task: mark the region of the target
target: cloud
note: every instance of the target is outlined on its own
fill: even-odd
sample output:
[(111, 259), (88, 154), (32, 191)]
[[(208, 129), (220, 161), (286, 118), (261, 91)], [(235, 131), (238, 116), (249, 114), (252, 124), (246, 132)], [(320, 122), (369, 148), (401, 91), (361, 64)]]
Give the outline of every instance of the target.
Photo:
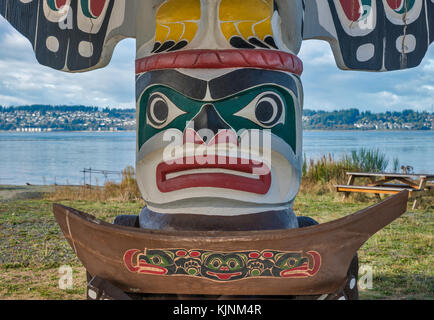
[(330, 46), (327, 42), (323, 41), (315, 40), (308, 40), (303, 42), (299, 55), (302, 60), (307, 62), (311, 66), (337, 66), (332, 52)]
[[(326, 42), (315, 41), (311, 43), (300, 56), (303, 57), (304, 71), (302, 78), (305, 96), (304, 109), (327, 110), (345, 109), (354, 107), (363, 110), (369, 110), (377, 112), (389, 110), (415, 109), (431, 111), (434, 100), (434, 57), (434, 46), (430, 47), (425, 58), (419, 67), (406, 70), (379, 73), (371, 72), (345, 71), (338, 69), (333, 59), (333, 65), (326, 57), (332, 56), (331, 50)], [(323, 59), (326, 59), (324, 63), (317, 63)]]
[(29, 41), (10, 26), (0, 16), (0, 105), (45, 104), (87, 105), (104, 107), (108, 106), (113, 107), (135, 108), (135, 82), (134, 77), (135, 43), (132, 39), (121, 41), (116, 48), (111, 63), (106, 68), (83, 73), (64, 73), (38, 64)]
[(422, 68), (423, 68), (424, 71), (430, 72), (434, 72), (434, 59), (427, 59)]

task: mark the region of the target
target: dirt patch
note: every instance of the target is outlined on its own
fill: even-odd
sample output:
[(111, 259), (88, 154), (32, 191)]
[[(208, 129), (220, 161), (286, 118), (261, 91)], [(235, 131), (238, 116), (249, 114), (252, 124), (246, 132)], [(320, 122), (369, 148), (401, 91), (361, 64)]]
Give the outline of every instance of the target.
[(46, 193), (52, 192), (54, 186), (16, 186), (0, 185), (0, 201), (11, 200), (41, 199)]

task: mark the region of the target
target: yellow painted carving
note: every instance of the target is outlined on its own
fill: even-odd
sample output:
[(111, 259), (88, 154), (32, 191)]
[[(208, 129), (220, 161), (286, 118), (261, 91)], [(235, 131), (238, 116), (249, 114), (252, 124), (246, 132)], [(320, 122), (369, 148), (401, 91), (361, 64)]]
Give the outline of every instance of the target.
[(234, 36), (239, 36), (247, 41), (251, 36), (263, 41), (266, 36), (272, 36), (271, 19), (274, 11), (273, 0), (222, 0), (220, 5), (219, 14), (221, 29), (227, 40)]
[(171, 40), (177, 43), (182, 40), (187, 40), (189, 43), (193, 39), (197, 32), (199, 23), (201, 16), (201, 7), (200, 0), (168, 0), (161, 5), (157, 12), (156, 19), (156, 37), (155, 42), (163, 43)]

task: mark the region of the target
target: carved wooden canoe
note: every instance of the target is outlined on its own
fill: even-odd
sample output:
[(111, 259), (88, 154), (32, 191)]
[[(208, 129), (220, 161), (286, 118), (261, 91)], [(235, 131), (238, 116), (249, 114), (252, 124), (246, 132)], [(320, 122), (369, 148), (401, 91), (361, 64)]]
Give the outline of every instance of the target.
[(154, 294), (252, 295), (312, 295), (333, 293), (340, 288), (345, 281), (350, 263), (358, 249), (374, 234), (406, 212), (408, 191), (404, 191), (399, 194), (349, 216), (330, 222), (300, 229), (265, 231), (220, 232), (159, 231), (113, 225), (99, 220), (88, 214), (56, 204), (54, 206), (54, 214), (66, 238), (80, 260), (91, 275), (105, 279), (126, 292), (136, 292)]

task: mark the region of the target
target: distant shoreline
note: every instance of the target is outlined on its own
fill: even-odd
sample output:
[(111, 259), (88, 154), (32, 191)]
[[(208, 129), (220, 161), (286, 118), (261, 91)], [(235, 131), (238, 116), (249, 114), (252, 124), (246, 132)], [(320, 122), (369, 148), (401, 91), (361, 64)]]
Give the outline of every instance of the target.
[[(427, 130), (407, 129), (351, 129), (349, 128), (347, 129), (331, 128), (329, 129), (303, 129), (303, 131), (317, 132), (328, 131), (346, 131), (369, 132), (427, 132), (434, 131), (434, 129)], [(0, 133), (10, 133), (31, 134), (35, 134), (35, 133), (39, 134), (44, 133), (48, 134), (59, 133), (117, 133), (132, 132), (136, 132), (136, 130), (125, 130), (111, 131), (103, 130), (105, 131), (87, 130), (75, 130), (77, 131), (69, 130), (59, 130), (47, 132), (48, 131), (34, 132), (26, 132), (10, 130), (0, 130)]]
[(16, 133), (29, 134), (33, 134), (37, 133), (39, 134), (44, 133), (48, 134), (57, 133), (81, 133), (79, 132), (88, 133), (113, 133), (132, 132), (136, 132), (136, 130), (124, 130), (110, 131), (106, 130), (102, 131), (92, 130), (75, 130), (77, 131), (71, 130), (63, 130), (49, 131), (33, 132), (26, 132), (11, 130), (0, 130), (0, 133)]

